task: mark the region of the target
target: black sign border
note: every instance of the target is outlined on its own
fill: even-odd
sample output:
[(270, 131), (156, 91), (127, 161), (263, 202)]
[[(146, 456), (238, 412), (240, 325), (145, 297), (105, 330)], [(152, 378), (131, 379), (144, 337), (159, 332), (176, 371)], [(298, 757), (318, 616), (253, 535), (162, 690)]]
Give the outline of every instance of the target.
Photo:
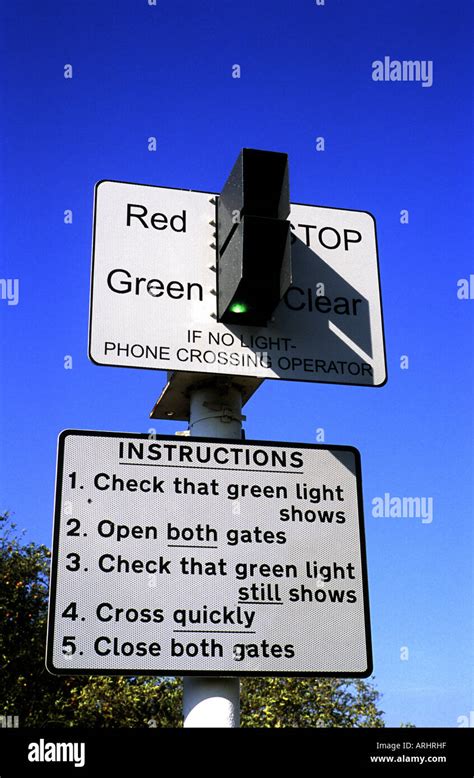
[[(94, 190), (93, 223), (92, 254), (90, 286), (89, 322), (88, 339), (88, 357), (93, 364), (105, 367), (147, 370), (167, 371), (166, 367), (158, 367), (123, 364), (111, 364), (104, 362), (99, 362), (92, 357), (91, 350), (94, 294), (94, 283), (97, 213), (97, 195), (100, 185), (104, 183), (114, 183), (135, 186), (143, 186), (156, 189), (171, 189), (176, 191), (191, 192), (208, 195), (212, 197), (218, 197), (219, 193), (176, 187), (167, 187), (148, 184), (110, 179), (102, 179), (96, 183)], [(300, 378), (293, 378), (286, 376), (262, 376), (263, 380), (298, 382), (302, 383), (345, 386), (358, 386), (374, 388), (382, 388), (388, 383), (388, 369), (386, 353), (386, 342), (384, 320), (384, 313), (381, 289), (381, 279), (376, 221), (375, 217), (371, 212), (357, 209), (343, 208), (296, 202), (292, 205), (300, 205), (310, 207), (324, 208), (328, 210), (341, 210), (358, 213), (367, 213), (373, 221), (375, 241), (378, 288), (378, 293), (381, 317), (383, 352), (385, 372), (385, 380), (379, 384), (371, 384), (351, 382), (328, 381)], [(199, 373), (205, 376), (210, 376), (215, 374), (197, 369), (187, 370), (180, 368), (179, 372)], [(231, 375), (235, 378), (242, 377), (237, 374), (224, 374), (220, 373), (216, 375)], [(217, 200), (216, 203), (216, 215), (215, 219), (217, 225)], [(244, 378), (254, 377), (245, 373)]]
[(191, 437), (188, 442), (221, 443), (243, 446), (264, 446), (333, 451), (351, 451), (355, 460), (359, 525), (359, 533), (367, 663), (366, 671), (348, 673), (338, 672), (277, 672), (270, 670), (247, 671), (179, 670), (132, 670), (128, 668), (111, 670), (67, 668), (55, 668), (53, 661), (53, 651), (56, 609), (57, 574), (59, 539), (61, 519), (62, 483), (65, 441), (68, 436), (105, 437), (156, 440), (165, 440), (176, 444), (180, 441), (173, 435), (121, 432), (78, 430), (68, 429), (59, 433), (58, 442), (53, 536), (48, 612), (48, 620), (45, 663), (47, 671), (54, 675), (68, 676), (75, 675), (122, 676), (199, 676), (222, 677), (258, 677), (262, 676), (285, 677), (310, 677), (367, 678), (373, 674), (373, 661), (370, 618), (366, 545), (363, 503), (361, 463), (359, 450), (352, 446), (286, 442), (266, 440), (240, 440), (233, 438)]

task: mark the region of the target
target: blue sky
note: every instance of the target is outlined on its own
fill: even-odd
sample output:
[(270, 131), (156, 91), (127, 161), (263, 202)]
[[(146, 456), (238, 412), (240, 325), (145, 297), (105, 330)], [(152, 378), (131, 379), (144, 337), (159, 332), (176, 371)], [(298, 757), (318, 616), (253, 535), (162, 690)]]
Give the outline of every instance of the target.
[[(472, 638), (473, 493), (472, 346), (474, 300), (457, 298), (457, 281), (474, 273), (472, 249), (472, 5), (466, 0), (326, 1), (323, 7), (310, 0), (206, 3), (129, 0), (25, 2), (20, 5), (1, 2), (1, 182), (0, 190), (1, 278), (19, 280), (19, 304), (0, 299), (0, 412), (1, 434), (0, 508), (11, 510), (30, 538), (50, 545), (57, 434), (64, 428), (148, 431), (148, 415), (166, 379), (160, 372), (94, 366), (87, 358), (87, 337), (93, 186), (102, 178), (219, 192), (241, 146), (288, 152), (292, 201), (372, 211), (377, 220), (389, 379), (382, 389), (266, 381), (247, 407), (246, 437), (316, 443), (316, 429), (323, 427), (327, 443), (355, 445), (362, 457), (376, 684), (382, 693), (387, 725), (455, 726), (474, 709)], [(425, 88), (420, 82), (379, 82), (372, 80), (372, 61), (384, 59), (433, 61), (433, 85)], [(372, 517), (372, 499), (385, 494), (433, 498), (433, 520)], [(172, 434), (181, 424), (154, 422), (157, 432)], [(73, 64), (73, 79), (63, 78), (64, 64)], [(157, 137), (157, 152), (147, 151), (148, 137)], [(73, 224), (62, 222), (65, 209), (73, 210)], [(232, 65), (241, 65), (241, 79), (232, 78)], [(73, 356), (73, 370), (64, 369), (64, 356)], [(325, 138), (325, 151), (316, 151), (315, 139)], [(409, 210), (409, 223), (400, 223), (400, 210)], [(409, 357), (409, 369), (400, 369), (402, 354)]]

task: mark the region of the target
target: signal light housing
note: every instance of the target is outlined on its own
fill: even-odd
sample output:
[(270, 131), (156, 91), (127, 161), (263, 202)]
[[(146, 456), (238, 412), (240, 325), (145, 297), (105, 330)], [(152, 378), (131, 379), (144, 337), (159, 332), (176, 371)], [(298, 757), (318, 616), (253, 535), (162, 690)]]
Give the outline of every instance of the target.
[(286, 154), (252, 149), (242, 149), (219, 197), (217, 211), (217, 296), (218, 302), (217, 319), (223, 323), (256, 326), (266, 326), (276, 307), (291, 284), (290, 224), (287, 220), (290, 210), (288, 172), (288, 158)]

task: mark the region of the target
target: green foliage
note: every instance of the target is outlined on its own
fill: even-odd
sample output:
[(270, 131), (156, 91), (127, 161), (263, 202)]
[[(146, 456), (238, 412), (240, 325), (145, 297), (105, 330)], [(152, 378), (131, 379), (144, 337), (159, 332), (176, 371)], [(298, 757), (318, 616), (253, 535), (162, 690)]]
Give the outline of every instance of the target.
[(119, 676), (94, 676), (88, 678), (85, 684), (72, 687), (68, 699), (62, 701), (60, 714), (76, 726), (91, 727), (125, 727), (129, 728), (150, 727), (180, 727), (182, 722), (182, 685), (179, 679), (146, 677), (130, 678)]
[(0, 518), (0, 622), (2, 626), (0, 633), (0, 709), (2, 714), (19, 715), (22, 723), (41, 725), (54, 705), (60, 686), (59, 681), (48, 674), (44, 666), (44, 651), (46, 624), (47, 588), (50, 552), (46, 547), (32, 543), (24, 544), (14, 525), (7, 515)]
[(248, 678), (243, 680), (241, 693), (242, 705), (242, 726), (278, 728), (285, 727), (384, 727), (382, 713), (376, 705), (380, 695), (371, 683), (361, 680), (345, 680), (329, 678)]
[(71, 676), (65, 677), (51, 676), (44, 667), (45, 653), (50, 552), (46, 546), (23, 542), (23, 536), (7, 515), (0, 517), (0, 669), (0, 715), (19, 715), (20, 726), (148, 727), (153, 726), (179, 726), (181, 719), (180, 682), (176, 679)]
[[(179, 727), (182, 723), (182, 682), (178, 678), (102, 676), (51, 676), (44, 667), (50, 552), (46, 546), (26, 542), (6, 514), (0, 518), (0, 714), (19, 716), (21, 726), (146, 727)], [(372, 685), (364, 681), (347, 681), (331, 679), (244, 678), (242, 682), (242, 727), (384, 727), (381, 711), (377, 707), (379, 694)]]

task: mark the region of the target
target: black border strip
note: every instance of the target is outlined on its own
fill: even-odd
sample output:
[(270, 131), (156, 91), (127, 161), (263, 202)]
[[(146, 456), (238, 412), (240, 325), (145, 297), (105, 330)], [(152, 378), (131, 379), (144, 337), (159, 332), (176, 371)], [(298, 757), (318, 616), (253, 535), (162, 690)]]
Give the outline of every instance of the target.
[[(110, 183), (123, 184), (131, 186), (143, 186), (155, 189), (171, 189), (176, 191), (191, 192), (208, 195), (212, 197), (218, 197), (220, 193), (215, 193), (178, 187), (168, 187), (109, 179), (102, 179), (96, 183), (94, 190), (93, 221), (92, 253), (90, 287), (89, 321), (88, 342), (88, 358), (94, 365), (118, 368), (167, 371), (166, 367), (158, 368), (149, 366), (145, 367), (136, 365), (116, 364), (112, 365), (98, 362), (91, 355), (93, 297), (94, 287), (95, 250), (97, 218), (97, 194), (99, 186), (103, 183)], [(262, 380), (289, 381), (293, 382), (325, 384), (347, 386), (358, 386), (376, 388), (382, 388), (388, 382), (388, 371), (386, 353), (386, 344), (383, 307), (381, 291), (381, 278), (376, 221), (375, 217), (371, 212), (357, 209), (341, 208), (304, 203), (291, 203), (295, 205), (323, 208), (330, 210), (345, 211), (368, 214), (372, 218), (374, 225), (374, 231), (379, 301), (381, 316), (383, 351), (385, 371), (385, 380), (379, 384), (370, 384), (350, 382), (323, 381), (311, 379), (269, 376), (264, 376)], [(180, 367), (179, 372), (198, 373), (205, 375), (213, 375), (212, 373), (196, 369), (183, 371)], [(249, 375), (239, 376), (231, 374), (235, 378), (243, 377), (248, 379)], [(216, 203), (216, 221), (217, 225), (217, 201)], [(219, 373), (218, 375), (227, 375)]]
[(367, 670), (356, 673), (345, 673), (341, 672), (327, 673), (310, 672), (238, 671), (203, 671), (150, 669), (132, 670), (128, 668), (121, 670), (75, 669), (55, 668), (53, 662), (53, 639), (55, 627), (58, 555), (61, 518), (62, 488), (65, 440), (69, 436), (128, 438), (154, 440), (165, 440), (176, 444), (180, 441), (175, 436), (154, 434), (152, 439), (148, 433), (137, 433), (78, 430), (62, 430), (58, 438), (56, 485), (49, 603), (46, 656), (46, 669), (54, 675), (127, 675), (189, 676), (252, 677), (264, 676), (303, 677), (367, 678), (373, 673), (373, 663), (369, 603), (366, 545), (364, 525), (362, 483), (360, 452), (355, 447), (342, 445), (328, 445), (261, 440), (239, 440), (232, 438), (191, 437), (186, 442), (224, 443), (246, 447), (267, 445), (274, 448), (311, 449), (331, 451), (348, 451), (353, 453), (355, 461), (358, 509), (362, 583), (364, 610)]

